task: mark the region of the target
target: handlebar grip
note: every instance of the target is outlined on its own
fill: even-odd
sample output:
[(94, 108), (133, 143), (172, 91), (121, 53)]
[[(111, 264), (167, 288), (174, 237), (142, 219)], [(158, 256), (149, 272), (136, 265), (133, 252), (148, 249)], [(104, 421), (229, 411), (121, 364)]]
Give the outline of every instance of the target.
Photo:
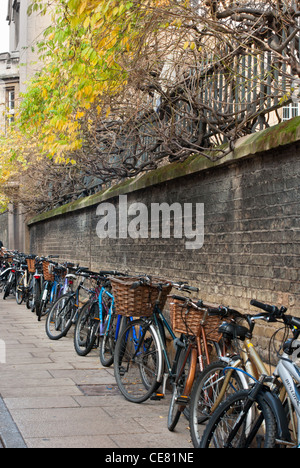
[(172, 298), (176, 300), (180, 300), (181, 301), (186, 302), (187, 298), (182, 296), (176, 295), (172, 295)]
[(250, 301), (250, 304), (253, 305), (253, 306), (261, 309), (264, 310), (269, 313), (273, 313), (277, 311), (278, 310), (276, 306), (274, 306), (267, 304), (262, 303), (253, 299), (253, 300)]
[(207, 309), (209, 314), (216, 315), (220, 315), (220, 314), (222, 311), (223, 310), (219, 308), (221, 307), (208, 307), (208, 309)]

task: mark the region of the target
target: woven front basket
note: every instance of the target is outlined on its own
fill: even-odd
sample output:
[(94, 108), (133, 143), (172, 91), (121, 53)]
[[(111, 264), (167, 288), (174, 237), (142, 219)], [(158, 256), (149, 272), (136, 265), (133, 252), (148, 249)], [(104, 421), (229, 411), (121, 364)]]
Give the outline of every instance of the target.
[(163, 310), (165, 304), (168, 296), (172, 288), (172, 284), (167, 284), (166, 280), (152, 277), (152, 283), (149, 285), (142, 285), (134, 289), (131, 288), (133, 283), (139, 280), (139, 278), (135, 277), (118, 278), (110, 277), (115, 303), (117, 314), (132, 317), (144, 317), (152, 315), (154, 306), (159, 294), (159, 290), (155, 284), (161, 282), (166, 282), (166, 286), (163, 287), (159, 305), (160, 310)]
[(54, 274), (51, 273), (51, 265), (53, 265), (49, 262), (43, 261), (43, 274), (45, 281), (49, 281), (53, 282), (54, 280)]
[(191, 305), (187, 309), (186, 305), (182, 301), (171, 298), (169, 305), (170, 311), (171, 324), (174, 332), (181, 333), (188, 335), (199, 336), (201, 335), (201, 327), (205, 329), (205, 334), (207, 339), (215, 342), (219, 342), (222, 336), (218, 331), (219, 327), (224, 320), (217, 316), (211, 316), (207, 315), (204, 323), (202, 324), (205, 312), (197, 310), (196, 308)]
[(26, 259), (27, 264), (28, 268), (28, 272), (32, 274), (35, 273), (36, 270), (35, 265), (35, 259)]

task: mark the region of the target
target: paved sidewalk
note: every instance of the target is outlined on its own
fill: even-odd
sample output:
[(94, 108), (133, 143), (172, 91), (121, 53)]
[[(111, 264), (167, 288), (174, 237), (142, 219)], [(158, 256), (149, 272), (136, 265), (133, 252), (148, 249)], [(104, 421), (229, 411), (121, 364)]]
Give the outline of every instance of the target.
[[(73, 344), (73, 334), (71, 330), (68, 336), (58, 341), (50, 341), (45, 332), (45, 322), (38, 322), (35, 316), (23, 306), (18, 306), (13, 298), (3, 301), (1, 296), (0, 301), (0, 398), (0, 446), (38, 448), (86, 448), (192, 448), (187, 420), (182, 416), (175, 433), (170, 433), (167, 428), (167, 421), (169, 398), (160, 402), (148, 402), (138, 405), (127, 402), (117, 389), (112, 368), (105, 368), (99, 363), (98, 350), (94, 350), (86, 357), (81, 357), (76, 354)], [(3, 353), (4, 349), (6, 353), (5, 363)]]

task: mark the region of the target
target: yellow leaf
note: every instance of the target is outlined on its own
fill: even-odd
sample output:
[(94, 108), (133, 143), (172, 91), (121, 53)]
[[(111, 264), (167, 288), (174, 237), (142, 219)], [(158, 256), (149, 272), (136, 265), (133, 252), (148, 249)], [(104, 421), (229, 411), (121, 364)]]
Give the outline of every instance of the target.
[(185, 51), (189, 46), (190, 44), (188, 41), (186, 42), (185, 42), (183, 47)]
[(78, 11), (78, 15), (81, 15), (83, 13), (87, 6), (88, 2), (88, 0), (83, 0), (81, 5)]
[(87, 17), (84, 22), (83, 24), (84, 28), (88, 28), (90, 24), (90, 17)]

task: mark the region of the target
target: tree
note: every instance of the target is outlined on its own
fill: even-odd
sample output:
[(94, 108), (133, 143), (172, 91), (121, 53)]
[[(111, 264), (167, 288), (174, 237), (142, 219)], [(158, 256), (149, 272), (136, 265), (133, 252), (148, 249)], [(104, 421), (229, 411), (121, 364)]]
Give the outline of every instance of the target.
[[(221, 158), (234, 148), (235, 141), (240, 137), (269, 125), (269, 116), (291, 100), (295, 77), (300, 77), (299, 58), (299, 2), (279, 0), (256, 1), (212, 0), (203, 1), (147, 0), (140, 2), (136, 0), (56, 0), (46, 3), (41, 0), (34, 0), (30, 9), (54, 9), (53, 24), (45, 33), (45, 40), (38, 44), (45, 66), (31, 82), (23, 99), (16, 127), (16, 137), (25, 149), (26, 160), (31, 166), (44, 161), (54, 169), (58, 163), (58, 174), (63, 174), (62, 166), (71, 173), (98, 177), (105, 182), (133, 176), (171, 161), (183, 161), (192, 154), (200, 154), (212, 160)], [(21, 161), (19, 165), (22, 170), (25, 163)], [(13, 144), (14, 153), (19, 145)], [(71, 183), (70, 194), (74, 191)]]

